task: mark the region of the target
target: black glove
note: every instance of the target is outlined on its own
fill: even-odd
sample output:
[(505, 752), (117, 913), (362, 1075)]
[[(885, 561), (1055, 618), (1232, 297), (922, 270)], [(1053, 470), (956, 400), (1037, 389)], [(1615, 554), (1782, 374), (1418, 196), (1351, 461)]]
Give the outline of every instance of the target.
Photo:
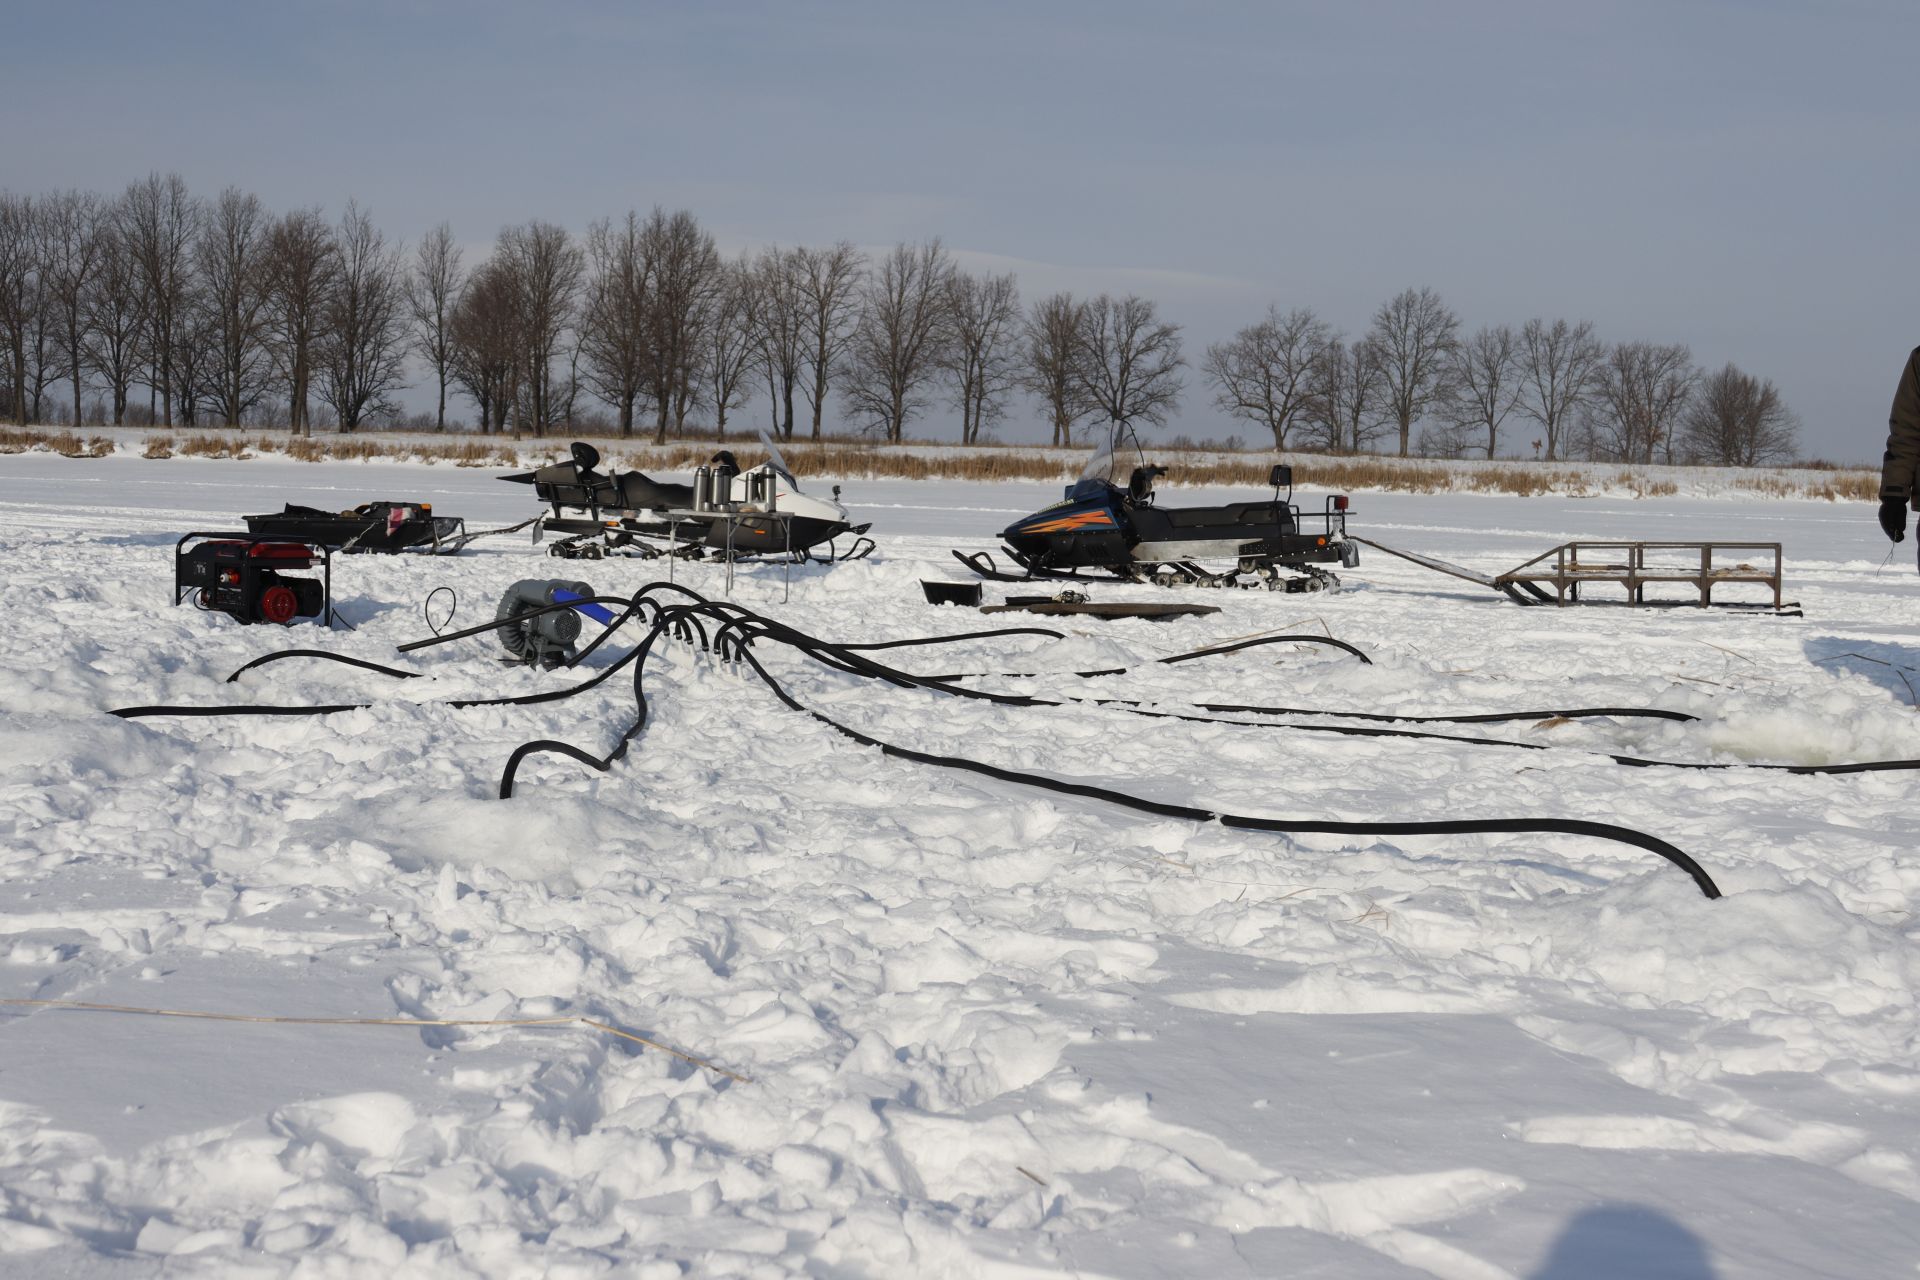
[(1907, 501), (1902, 498), (1884, 498), (1881, 503), (1878, 515), (1880, 525), (1892, 542), (1897, 543), (1904, 541), (1906, 535)]

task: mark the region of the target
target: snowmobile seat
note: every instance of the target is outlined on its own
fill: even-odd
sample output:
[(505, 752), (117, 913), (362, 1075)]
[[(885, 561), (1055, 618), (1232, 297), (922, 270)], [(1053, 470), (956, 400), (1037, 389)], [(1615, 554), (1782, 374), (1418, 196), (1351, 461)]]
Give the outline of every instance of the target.
[(1192, 529), (1253, 525), (1279, 525), (1284, 531), (1291, 528), (1291, 517), (1286, 507), (1269, 502), (1246, 502), (1216, 507), (1164, 508), (1160, 510), (1174, 529)]
[(694, 501), (691, 485), (655, 481), (640, 471), (628, 471), (617, 478), (618, 501), (601, 503), (607, 506), (615, 506), (636, 510), (692, 509)]

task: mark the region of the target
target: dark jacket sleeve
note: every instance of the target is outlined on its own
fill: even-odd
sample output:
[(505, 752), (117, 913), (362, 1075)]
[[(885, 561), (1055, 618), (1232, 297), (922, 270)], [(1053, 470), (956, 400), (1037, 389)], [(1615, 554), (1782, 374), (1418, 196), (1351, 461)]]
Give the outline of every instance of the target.
[(1920, 349), (1916, 349), (1910, 357), (1903, 372), (1891, 410), (1890, 429), (1883, 466), (1881, 499), (1902, 498), (1911, 500), (1920, 495)]

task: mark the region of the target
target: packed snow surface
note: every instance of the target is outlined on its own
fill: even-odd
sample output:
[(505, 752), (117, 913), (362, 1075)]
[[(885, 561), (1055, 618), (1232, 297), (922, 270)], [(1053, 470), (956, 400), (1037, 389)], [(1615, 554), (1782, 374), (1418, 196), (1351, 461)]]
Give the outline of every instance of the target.
[[(1702, 861), (1727, 895), (1715, 902), (1656, 856), (1578, 836), (1287, 837), (1158, 817), (884, 756), (783, 705), (755, 677), (675, 642), (648, 663), (651, 719), (628, 756), (603, 775), (551, 754), (528, 761), (512, 800), (494, 798), (505, 757), (534, 737), (605, 751), (634, 715), (630, 680), (541, 706), (451, 709), (449, 700), (562, 687), (581, 675), (505, 667), (485, 637), (402, 655), (434, 586), (458, 593), (457, 626), (481, 622), (513, 579), (567, 577), (622, 596), (667, 575), (658, 561), (557, 562), (515, 534), (453, 558), (340, 556), (333, 573), (344, 629), (253, 627), (168, 602), (174, 538), (283, 504), (422, 498), (480, 528), (533, 514), (527, 489), (444, 467), (0, 457), (0, 996), (297, 1018), (558, 1021), (546, 1026), (424, 1027), (213, 1021), (16, 1006), (0, 1009), (0, 1270), (11, 1275), (1090, 1277), (1897, 1277), (1920, 1266), (1920, 777), (1904, 771), (1838, 776), (1619, 767), (1606, 754), (1742, 765), (1920, 758), (1920, 588), (1909, 543), (1889, 564), (1869, 509), (1796, 501), (1371, 495), (1355, 503), (1356, 532), (1495, 573), (1572, 536), (1781, 540), (1800, 619), (1684, 609), (1533, 608), (1371, 551), (1338, 593), (1189, 592), (1221, 613), (1168, 623), (1063, 621), (1064, 638), (1004, 637), (881, 655), (917, 672), (1038, 672), (973, 685), (1056, 698), (1128, 698), (1186, 714), (1201, 701), (1412, 715), (1579, 706), (1664, 707), (1700, 718), (1466, 725), (1456, 732), (1553, 746), (1548, 752), (1141, 717), (1105, 705), (1003, 706), (867, 682), (770, 645), (756, 651), (800, 702), (898, 745), (1240, 814), (1319, 819), (1588, 818), (1658, 834)], [(1052, 486), (858, 481), (844, 496), (881, 542), (873, 559), (830, 567), (740, 566), (732, 598), (829, 640), (878, 640), (980, 629), (980, 614), (923, 603), (918, 581), (964, 577), (946, 548), (986, 549), (1009, 518), (1058, 496)], [(372, 703), (327, 717), (117, 720), (105, 711), (133, 704)], [(1151, 661), (1233, 638), (1323, 631), (1372, 655), (1290, 644), (1167, 666)], [(429, 678), (401, 682), (333, 663), (290, 659), (225, 682), (243, 662), (295, 645), (401, 666)], [(726, 1068), (737, 1080), (571, 1018), (615, 1026)], [(679, 564), (676, 580), (718, 597), (722, 566)], [(1098, 599), (1169, 599), (1114, 585)]]

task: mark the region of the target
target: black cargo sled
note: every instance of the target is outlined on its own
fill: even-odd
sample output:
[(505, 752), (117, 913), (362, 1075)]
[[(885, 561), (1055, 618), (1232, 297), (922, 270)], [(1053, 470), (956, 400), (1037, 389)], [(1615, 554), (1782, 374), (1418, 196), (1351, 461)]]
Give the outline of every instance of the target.
[[(1002, 572), (988, 553), (952, 553), (980, 576), (995, 580), (1078, 579), (1104, 574), (1126, 581), (1166, 586), (1253, 587), (1294, 592), (1336, 586), (1338, 579), (1321, 564), (1357, 565), (1359, 548), (1346, 535), (1347, 496), (1329, 495), (1321, 511), (1303, 514), (1292, 500), (1292, 468), (1278, 464), (1270, 470), (1271, 499), (1200, 507), (1161, 506), (1156, 500), (1155, 482), (1167, 469), (1147, 462), (1131, 425), (1116, 423), (1107, 442), (1097, 450), (1060, 502), (1015, 522), (1001, 532), (1005, 552), (1021, 572)], [(1204, 566), (1207, 560), (1229, 562), (1219, 569)]]
[(243, 517), (251, 534), (310, 543), (345, 552), (394, 552), (414, 550), (438, 553), (456, 550), (467, 541), (463, 518), (433, 516), (431, 504), (372, 501), (346, 511), (335, 512), (289, 503), (281, 512)]
[[(549, 552), (560, 557), (597, 559), (611, 552), (649, 557), (665, 554), (691, 557), (709, 554), (736, 559), (770, 555), (829, 560), (862, 558), (874, 549), (865, 524), (852, 525), (835, 489), (833, 500), (805, 494), (769, 438), (761, 434), (769, 459), (743, 471), (730, 451), (720, 450), (708, 464), (697, 469), (691, 484), (658, 481), (639, 471), (602, 474), (598, 450), (583, 441), (571, 444), (571, 459), (500, 479), (533, 485), (538, 496), (553, 508), (542, 529), (563, 537)], [(842, 552), (834, 540), (851, 535), (852, 543)]]

